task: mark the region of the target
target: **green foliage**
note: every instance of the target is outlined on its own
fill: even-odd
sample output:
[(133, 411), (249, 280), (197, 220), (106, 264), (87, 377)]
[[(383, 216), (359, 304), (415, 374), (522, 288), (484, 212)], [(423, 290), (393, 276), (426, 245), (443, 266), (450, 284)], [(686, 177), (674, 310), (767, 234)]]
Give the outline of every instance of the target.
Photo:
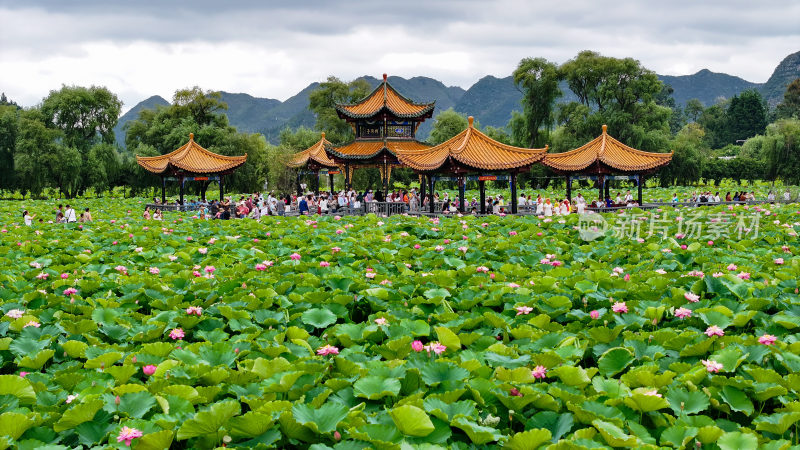
[(800, 119), (800, 78), (797, 78), (788, 85), (782, 102), (776, 107), (776, 113), (778, 118), (791, 118)]
[(358, 102), (369, 94), (372, 90), (366, 80), (358, 79), (346, 83), (333, 76), (329, 76), (325, 82), (320, 83), (319, 87), (309, 94), (309, 108), (316, 116), (315, 128), (320, 131), (325, 131), (327, 139), (335, 144), (342, 144), (352, 140), (354, 136), (350, 126), (345, 120), (340, 119), (335, 108), (337, 104), (349, 104)]
[(752, 89), (745, 91), (731, 99), (727, 109), (727, 138), (732, 141), (743, 140), (763, 133), (767, 124), (767, 115), (766, 104), (758, 91)]
[(562, 94), (559, 85), (561, 75), (556, 65), (543, 58), (524, 58), (520, 62), (512, 75), (516, 86), (523, 92), (522, 104), (525, 118), (525, 128), (531, 140), (526, 145), (531, 148), (541, 148), (546, 144), (549, 131), (552, 127), (555, 119), (554, 115), (555, 101)]
[[(468, 127), (468, 119), (465, 114), (459, 113), (451, 108), (441, 112), (435, 117), (429, 140), (430, 145), (437, 145), (448, 140), (464, 130)], [(477, 120), (473, 124), (474, 127), (479, 128), (479, 124)]]
[(794, 119), (783, 119), (769, 126), (762, 146), (766, 161), (766, 172), (769, 179), (781, 178), (787, 183), (796, 183), (800, 181), (800, 120)]
[(58, 129), (63, 133), (63, 141), (66, 146), (77, 148), (84, 155), (93, 144), (100, 142), (111, 144), (115, 141), (113, 129), (116, 124), (121, 111), (122, 103), (117, 96), (104, 87), (93, 86), (89, 88), (74, 86), (63, 86), (59, 91), (51, 91), (41, 104), (41, 111), (48, 126)]

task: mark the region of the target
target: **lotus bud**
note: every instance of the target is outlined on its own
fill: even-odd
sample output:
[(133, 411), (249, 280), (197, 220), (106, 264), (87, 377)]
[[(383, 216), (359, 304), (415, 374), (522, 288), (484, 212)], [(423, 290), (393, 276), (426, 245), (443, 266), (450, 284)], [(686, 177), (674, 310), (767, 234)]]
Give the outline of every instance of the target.
[(119, 416), (115, 414), (113, 417), (113, 418), (115, 421), (119, 420)]
[(66, 351), (63, 352), (63, 357), (67, 357), (68, 356)]
[(118, 396), (115, 396), (115, 405), (119, 405), (120, 403), (120, 396), (116, 395)]
[(238, 354), (239, 352), (239, 348), (235, 348), (234, 350), (235, 351), (233, 352)]
[(333, 436), (336, 441), (340, 441), (341, 439), (341, 435), (338, 431), (334, 431)]
[(685, 402), (680, 402), (680, 408), (682, 412), (685, 408)]
[(133, 364), (136, 364), (137, 363), (137, 359), (136, 355), (134, 355), (131, 360)]

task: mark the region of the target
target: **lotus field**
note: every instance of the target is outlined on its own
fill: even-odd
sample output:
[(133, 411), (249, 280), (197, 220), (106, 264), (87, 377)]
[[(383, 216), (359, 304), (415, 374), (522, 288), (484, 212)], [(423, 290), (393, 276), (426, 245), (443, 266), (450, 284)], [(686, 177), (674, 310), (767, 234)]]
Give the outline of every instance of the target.
[(137, 204), (115, 200), (95, 211), (95, 223), (17, 225), (19, 203), (0, 203), (3, 221), (0, 245), (0, 448), (39, 449), (86, 448), (421, 448), (534, 448), (687, 447), (717, 449), (783, 449), (798, 445), (800, 417), (800, 260), (797, 256), (800, 205), (727, 206), (604, 214), (605, 224), (572, 216), (543, 219), (532, 217), (267, 217), (255, 220), (199, 221), (186, 214), (167, 213), (165, 222), (141, 221)]

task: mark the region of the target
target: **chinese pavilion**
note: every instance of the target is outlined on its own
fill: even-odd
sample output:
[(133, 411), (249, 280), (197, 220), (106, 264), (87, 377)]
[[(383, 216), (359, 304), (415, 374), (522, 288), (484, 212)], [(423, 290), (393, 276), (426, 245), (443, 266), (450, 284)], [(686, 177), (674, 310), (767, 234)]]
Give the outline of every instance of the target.
[(458, 180), (460, 203), (459, 208), (462, 212), (466, 209), (464, 204), (466, 173), (476, 174), (480, 189), (481, 214), (485, 214), (485, 180), (498, 180), (496, 173), (508, 173), (511, 191), (511, 212), (517, 214), (516, 177), (518, 173), (529, 170), (530, 166), (538, 162), (545, 156), (548, 148), (532, 149), (516, 147), (495, 141), (474, 127), (474, 119), (470, 115), (467, 128), (452, 138), (436, 146), (421, 150), (403, 149), (396, 152), (400, 162), (428, 178), (430, 213), (434, 212), (433, 192), (434, 194), (434, 173), (456, 174)]
[(222, 200), (223, 192), (223, 177), (232, 173), (247, 160), (247, 154), (240, 156), (225, 156), (214, 153), (202, 147), (194, 141), (194, 134), (190, 133), (188, 142), (173, 152), (159, 156), (147, 157), (136, 156), (137, 163), (146, 170), (152, 173), (160, 175), (162, 182), (162, 203), (165, 203), (165, 185), (169, 177), (180, 181), (180, 204), (183, 205), (184, 195), (184, 181), (202, 181), (201, 195), (204, 201), (207, 187), (214, 181), (218, 182), (220, 189), (220, 200)]
[(345, 172), (345, 184), (349, 189), (351, 182), (353, 169), (360, 167), (378, 167), (380, 171), (384, 194), (389, 190), (389, 184), (392, 167), (401, 166), (396, 154), (401, 151), (417, 151), (427, 149), (429, 145), (416, 140), (416, 132), (420, 124), (432, 116), (435, 102), (425, 103), (416, 103), (397, 92), (387, 81), (387, 75), (383, 73), (383, 81), (373, 92), (357, 103), (336, 105), (338, 116), (350, 123), (355, 135), (355, 140), (343, 146), (335, 147), (326, 145), (325, 149), (330, 159)]
[[(333, 178), (334, 174), (338, 173), (338, 166), (328, 156), (325, 149), (333, 145), (325, 138), (325, 133), (322, 131), (320, 140), (308, 148), (293, 155), (286, 165), (291, 168), (304, 168), (316, 175), (316, 193), (319, 194), (319, 175), (321, 170), (326, 170), (329, 176), (330, 190), (333, 191)], [(298, 194), (302, 194), (300, 187), (300, 174), (298, 171), (297, 180), (297, 184)]]
[(576, 176), (587, 176), (598, 181), (600, 199), (609, 198), (609, 181), (613, 178), (613, 174), (621, 174), (626, 178), (635, 180), (638, 187), (638, 204), (642, 206), (642, 188), (644, 176), (667, 164), (671, 161), (673, 153), (658, 153), (642, 151), (629, 147), (607, 134), (607, 125), (603, 125), (601, 135), (584, 145), (576, 149), (561, 153), (548, 153), (541, 162), (557, 173), (567, 176), (567, 197), (571, 202), (571, 181)]

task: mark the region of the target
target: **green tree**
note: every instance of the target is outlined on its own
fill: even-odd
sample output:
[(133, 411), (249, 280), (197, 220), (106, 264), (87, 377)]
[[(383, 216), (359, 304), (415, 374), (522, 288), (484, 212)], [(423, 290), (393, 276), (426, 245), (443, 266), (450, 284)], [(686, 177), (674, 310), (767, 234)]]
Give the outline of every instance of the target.
[(284, 148), (292, 150), (295, 152), (301, 151), (306, 149), (318, 142), (321, 138), (321, 133), (302, 126), (294, 130), (287, 127), (280, 132), (279, 139), (279, 145)]
[(97, 195), (99, 195), (106, 190), (110, 191), (113, 187), (118, 182), (120, 169), (121, 159), (116, 149), (113, 145), (105, 143), (99, 143), (90, 148), (87, 161), (91, 169), (87, 171), (89, 177), (88, 181), (88, 185), (92, 187)]
[(523, 95), (521, 102), (523, 107), (525, 123), (530, 139), (527, 145), (533, 148), (543, 147), (551, 129), (554, 123), (554, 107), (556, 99), (563, 94), (558, 86), (561, 76), (556, 65), (543, 58), (523, 58), (513, 73), (514, 83)]
[[(435, 117), (432, 129), (428, 141), (433, 145), (437, 145), (448, 140), (464, 130), (468, 127), (468, 119), (465, 114), (454, 111), (453, 107), (441, 112)], [(476, 122), (473, 126), (477, 127), (479, 126)]]
[(731, 140), (727, 143), (732, 143), (739, 140), (744, 140), (759, 134), (763, 134), (767, 124), (767, 113), (766, 104), (763, 98), (759, 92), (753, 89), (748, 89), (731, 99), (727, 111), (727, 127), (728, 131), (727, 138)]
[(191, 88), (179, 90), (173, 95), (173, 105), (177, 116), (184, 117), (188, 116), (192, 119), (194, 123), (203, 126), (211, 125), (217, 123), (222, 112), (228, 109), (228, 105), (221, 100), (221, 93), (217, 91), (203, 91), (198, 85)]
[(43, 101), (41, 108), (42, 113), (48, 126), (58, 129), (63, 133), (64, 144), (78, 149), (83, 152), (87, 151), (91, 146), (99, 141), (113, 143), (115, 139), (113, 128), (117, 123), (121, 111), (122, 103), (117, 96), (104, 87), (93, 86), (89, 88), (76, 86), (63, 86), (60, 90), (51, 92)]
[(670, 185), (677, 184), (687, 185), (698, 182), (702, 174), (703, 166), (703, 155), (707, 149), (704, 144), (704, 130), (696, 124), (687, 124), (676, 136), (670, 143), (670, 145), (674, 152), (672, 160), (670, 164), (660, 169), (658, 174), (662, 187), (666, 187)]
[(687, 118), (692, 122), (697, 122), (699, 118), (702, 114), (704, 110), (704, 106), (700, 100), (696, 98), (693, 98), (688, 100), (685, 106), (684, 111)]
[(39, 109), (24, 110), (20, 116), (14, 154), (14, 169), (18, 178), (18, 186), (23, 196), (28, 192), (33, 196), (38, 196), (51, 183), (51, 169), (57, 164), (57, 160), (54, 156), (58, 151), (56, 140), (62, 136), (58, 130), (46, 128), (44, 118)]
[(372, 90), (368, 82), (363, 79), (359, 79), (346, 83), (333, 76), (329, 76), (325, 82), (320, 83), (319, 87), (309, 94), (309, 108), (316, 116), (315, 129), (326, 132), (327, 139), (336, 144), (342, 144), (353, 139), (353, 130), (345, 120), (340, 119), (335, 108), (336, 104), (343, 104), (354, 103), (366, 97)]
[(14, 156), (18, 131), (20, 114), (17, 107), (9, 105), (0, 105), (0, 171), (2, 171), (2, 176), (0, 176), (0, 190), (13, 190), (16, 186), (16, 174), (14, 170)]
[(778, 105), (776, 113), (779, 118), (800, 118), (800, 78), (797, 78), (788, 85), (782, 103)]
[(705, 140), (707, 145), (713, 149), (718, 149), (723, 147), (732, 141), (729, 137), (729, 130), (727, 116), (727, 103), (719, 103), (704, 109), (697, 122), (705, 131)]
[(780, 178), (787, 184), (800, 184), (800, 120), (794, 119), (781, 119), (767, 127), (766, 135), (763, 144), (763, 150), (766, 161), (765, 167), (766, 177), (772, 180)]

